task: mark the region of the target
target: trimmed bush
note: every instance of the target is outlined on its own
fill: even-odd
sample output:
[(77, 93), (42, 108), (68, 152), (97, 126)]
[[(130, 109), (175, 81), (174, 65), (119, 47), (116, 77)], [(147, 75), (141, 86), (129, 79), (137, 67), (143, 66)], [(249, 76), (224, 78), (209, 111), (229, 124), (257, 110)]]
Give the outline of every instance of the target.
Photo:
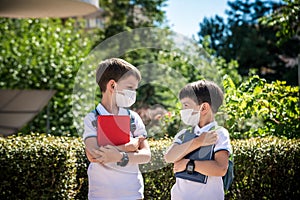
[(149, 142), (151, 149), (152, 158), (150, 163), (141, 166), (140, 168), (142, 172), (144, 177), (145, 189), (144, 196), (145, 194), (145, 199), (158, 199), (165, 200), (170, 198), (170, 190), (172, 186), (173, 186), (175, 182), (175, 178), (173, 172), (172, 165), (165, 163), (163, 156), (167, 148), (172, 144), (172, 140), (168, 138), (161, 140), (150, 140)]
[(1, 171), (0, 176), (1, 181), (0, 190), (1, 199), (73, 199), (80, 190), (85, 180), (86, 182), (86, 177), (80, 177), (81, 172), (85, 171), (87, 166), (83, 149), (83, 144), (79, 138), (58, 137), (42, 135), (29, 135), (22, 137), (11, 137), (7, 139), (0, 138), (0, 157), (1, 161), (0, 170)]
[[(36, 134), (25, 136), (13, 136), (6, 139), (0, 137), (0, 157), (1, 161), (0, 168), (0, 177), (1, 181), (0, 190), (1, 199), (87, 199), (88, 186), (87, 173), (88, 162), (85, 156), (84, 145), (80, 138), (61, 137)], [(226, 195), (226, 199), (297, 199), (300, 194), (300, 184), (299, 179), (300, 165), (300, 144), (299, 140), (293, 139), (281, 139), (274, 137), (256, 138), (244, 140), (233, 140), (232, 144), (234, 152), (234, 164), (235, 177), (232, 185)], [(170, 199), (170, 192), (171, 188), (175, 182), (171, 164), (166, 164), (163, 159), (163, 154), (168, 146), (172, 143), (171, 139), (149, 140), (152, 152), (152, 162), (141, 166), (145, 183), (145, 199)]]
[(266, 138), (255, 138), (244, 140), (234, 140), (232, 144), (234, 151), (234, 162), (235, 164), (234, 169), (235, 177), (232, 185), (227, 195), (228, 199), (297, 199), (300, 195), (300, 184), (299, 180), (300, 172), (300, 139), (280, 139), (276, 137), (268, 137)]

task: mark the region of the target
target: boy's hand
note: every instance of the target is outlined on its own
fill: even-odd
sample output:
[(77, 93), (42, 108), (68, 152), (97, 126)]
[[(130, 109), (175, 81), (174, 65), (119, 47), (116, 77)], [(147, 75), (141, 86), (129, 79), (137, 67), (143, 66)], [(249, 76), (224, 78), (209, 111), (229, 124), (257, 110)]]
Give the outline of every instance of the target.
[(138, 150), (141, 142), (145, 140), (146, 138), (142, 136), (140, 136), (136, 138), (132, 138), (131, 137), (130, 142), (126, 143), (124, 149), (125, 147), (125, 151), (128, 152), (134, 152)]
[(91, 153), (87, 150), (85, 150), (86, 154), (87, 157), (90, 162), (97, 162), (97, 159), (93, 157)]
[(174, 173), (184, 171), (186, 168), (186, 166), (189, 161), (189, 159), (182, 159), (180, 160), (175, 162), (173, 167), (173, 171)]
[(201, 141), (202, 145), (200, 146), (206, 146), (210, 145), (215, 144), (218, 139), (218, 135), (216, 131), (214, 130), (212, 131), (211, 131), (203, 133), (197, 138), (196, 139)]
[(100, 150), (96, 150), (93, 152), (100, 156), (97, 159), (96, 157), (96, 161), (102, 164), (115, 162), (119, 162), (122, 158), (122, 154), (120, 152), (115, 146), (107, 145), (108, 146), (103, 146), (98, 149)]

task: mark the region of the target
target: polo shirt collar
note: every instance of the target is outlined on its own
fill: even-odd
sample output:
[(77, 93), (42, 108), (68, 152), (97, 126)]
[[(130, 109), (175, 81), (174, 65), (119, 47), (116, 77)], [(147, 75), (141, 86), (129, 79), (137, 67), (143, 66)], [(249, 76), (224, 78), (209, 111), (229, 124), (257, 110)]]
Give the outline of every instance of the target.
[[(109, 113), (101, 103), (99, 103), (96, 108), (97, 110), (100, 114), (101, 115), (111, 115), (113, 114)], [(128, 115), (128, 112), (125, 108), (119, 107), (119, 110), (118, 115)]]
[(214, 121), (210, 123), (201, 128), (200, 129), (199, 125), (195, 126), (194, 131), (194, 132), (196, 135), (200, 135), (204, 132), (208, 132), (212, 127), (217, 126), (217, 122), (215, 121)]

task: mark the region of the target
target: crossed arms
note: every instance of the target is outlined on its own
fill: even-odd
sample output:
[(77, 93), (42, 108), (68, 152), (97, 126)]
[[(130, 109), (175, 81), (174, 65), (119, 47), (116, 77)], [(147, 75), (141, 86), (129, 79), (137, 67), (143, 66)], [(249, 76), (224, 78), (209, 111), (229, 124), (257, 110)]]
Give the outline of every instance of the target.
[[(184, 171), (189, 160), (184, 158), (187, 154), (203, 146), (212, 145), (210, 144), (215, 144), (218, 139), (218, 134), (214, 131), (210, 131), (204, 133), (199, 136), (185, 143), (181, 144), (174, 143), (169, 148), (164, 156), (166, 162), (170, 163), (174, 163), (173, 172), (179, 172)], [(210, 176), (225, 176), (228, 166), (229, 152), (225, 150), (221, 150), (216, 152), (215, 151), (214, 160), (195, 161), (195, 171)]]
[(87, 157), (90, 162), (97, 162), (101, 164), (116, 162), (114, 163), (119, 162), (122, 158), (122, 153), (120, 152), (127, 152), (128, 154), (129, 159), (129, 163), (141, 164), (149, 162), (151, 158), (151, 154), (149, 145), (147, 140), (143, 137), (142, 136), (137, 138), (131, 138), (129, 143), (123, 145), (117, 146), (108, 145), (104, 146), (99, 146), (98, 147), (96, 135), (95, 137), (90, 137), (85, 140), (86, 152)]

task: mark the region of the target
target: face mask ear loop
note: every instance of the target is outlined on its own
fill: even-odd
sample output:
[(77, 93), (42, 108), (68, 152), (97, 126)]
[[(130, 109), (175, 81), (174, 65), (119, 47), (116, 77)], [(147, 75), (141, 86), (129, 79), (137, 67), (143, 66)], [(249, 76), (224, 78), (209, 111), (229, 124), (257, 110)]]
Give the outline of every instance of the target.
[(193, 109), (192, 115), (194, 113), (198, 113), (198, 111), (201, 115), (201, 110), (203, 106), (203, 104), (201, 104), (199, 110), (195, 110)]
[(203, 102), (200, 106), (199, 113), (200, 111), (200, 115), (202, 110), (202, 109), (204, 105), (204, 104)]

